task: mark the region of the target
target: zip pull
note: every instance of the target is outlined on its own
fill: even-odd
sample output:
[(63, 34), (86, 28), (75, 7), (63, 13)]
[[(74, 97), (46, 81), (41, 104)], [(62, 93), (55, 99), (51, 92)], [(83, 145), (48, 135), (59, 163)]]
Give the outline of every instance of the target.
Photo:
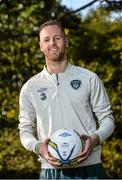
[(59, 81), (58, 74), (56, 74), (57, 84), (59, 87)]

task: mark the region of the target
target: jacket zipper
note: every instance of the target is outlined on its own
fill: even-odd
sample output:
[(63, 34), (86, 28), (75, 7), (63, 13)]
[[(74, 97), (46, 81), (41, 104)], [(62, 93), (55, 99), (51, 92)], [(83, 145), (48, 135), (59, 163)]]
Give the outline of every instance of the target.
[(57, 84), (59, 87), (59, 79), (58, 74), (56, 74)]

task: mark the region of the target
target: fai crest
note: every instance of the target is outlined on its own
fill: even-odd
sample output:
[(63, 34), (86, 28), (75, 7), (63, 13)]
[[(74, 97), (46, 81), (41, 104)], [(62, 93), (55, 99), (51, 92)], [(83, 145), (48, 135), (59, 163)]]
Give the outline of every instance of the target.
[(80, 87), (81, 83), (81, 81), (79, 80), (73, 80), (71, 81), (71, 85), (74, 89), (78, 89)]

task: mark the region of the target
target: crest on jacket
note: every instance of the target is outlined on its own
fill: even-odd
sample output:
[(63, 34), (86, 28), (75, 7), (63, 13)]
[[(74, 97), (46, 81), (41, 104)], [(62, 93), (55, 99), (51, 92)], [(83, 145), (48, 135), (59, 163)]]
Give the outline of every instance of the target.
[(81, 83), (81, 81), (79, 80), (72, 80), (71, 83), (72, 88), (77, 89), (80, 87)]

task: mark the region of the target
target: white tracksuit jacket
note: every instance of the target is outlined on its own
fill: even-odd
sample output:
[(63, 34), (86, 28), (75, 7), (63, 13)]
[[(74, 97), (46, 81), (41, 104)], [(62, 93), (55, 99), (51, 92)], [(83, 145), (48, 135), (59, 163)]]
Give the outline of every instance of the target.
[[(110, 103), (106, 92), (104, 87), (102, 83), (96, 74), (84, 68), (79, 67), (72, 65), (69, 62), (68, 65), (64, 72), (57, 75), (55, 74), (50, 74), (45, 68), (39, 73), (26, 82), (22, 88), (20, 94), (20, 111), (19, 120), (20, 138), (22, 143), (25, 148), (36, 153), (35, 151), (35, 147), (38, 142), (44, 142), (45, 138), (49, 137), (57, 130), (61, 128), (70, 128), (76, 130), (80, 134), (91, 135), (95, 133), (99, 135), (101, 142), (107, 138), (111, 135), (114, 129), (114, 123), (111, 109), (110, 108)], [(97, 145), (94, 149), (92, 153), (87, 160), (79, 164), (75, 165), (75, 167), (84, 166), (99, 163), (101, 162), (101, 147)], [(42, 168), (54, 168), (48, 163), (40, 156), (38, 161), (41, 161)], [(96, 128), (96, 117), (98, 122), (99, 126), (100, 127)]]

